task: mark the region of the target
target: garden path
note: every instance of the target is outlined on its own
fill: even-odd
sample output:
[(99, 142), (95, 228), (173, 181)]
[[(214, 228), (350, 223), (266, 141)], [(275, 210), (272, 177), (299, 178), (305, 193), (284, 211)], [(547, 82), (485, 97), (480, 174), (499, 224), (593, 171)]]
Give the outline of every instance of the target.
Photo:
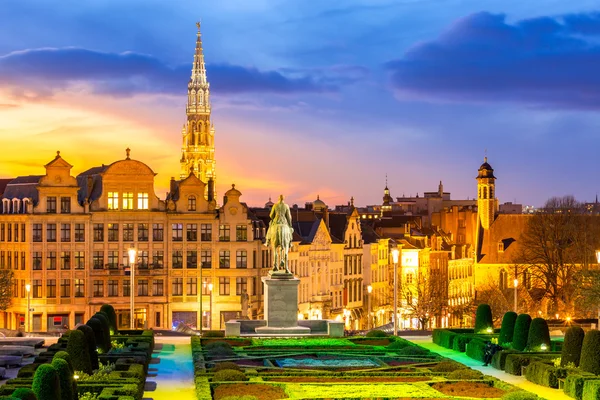
[(454, 360), (483, 373), (494, 377), (518, 387), (536, 394), (543, 398), (551, 400), (572, 400), (572, 398), (566, 395), (562, 390), (550, 388), (535, 384), (525, 379), (525, 377), (512, 375), (500, 370), (498, 370), (490, 366), (484, 367), (481, 362), (475, 360), (469, 357), (464, 353), (459, 352), (437, 345), (432, 342), (432, 336), (426, 337), (407, 337), (405, 338), (413, 342), (445, 357)]
[(144, 393), (144, 399), (161, 400), (195, 400), (194, 372), (191, 351), (190, 337), (156, 337), (156, 349), (153, 355), (152, 360), (149, 366), (149, 374), (146, 383), (146, 390)]

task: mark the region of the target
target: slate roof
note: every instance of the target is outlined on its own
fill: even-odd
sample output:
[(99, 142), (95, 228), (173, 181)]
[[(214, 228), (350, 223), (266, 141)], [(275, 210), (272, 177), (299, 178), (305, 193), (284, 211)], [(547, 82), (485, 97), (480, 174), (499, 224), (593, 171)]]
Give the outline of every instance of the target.
[(43, 175), (20, 176), (14, 179), (9, 182), (4, 189), (2, 197), (4, 198), (11, 199), (15, 198), (19, 199), (30, 198), (35, 206), (39, 200), (37, 186)]
[[(510, 264), (514, 262), (516, 256), (519, 252), (519, 241), (521, 234), (525, 231), (527, 223), (532, 216), (527, 214), (499, 214), (494, 221), (488, 230), (481, 229), (477, 252), (477, 259), (480, 264)], [(504, 251), (498, 251), (498, 245), (501, 241), (504, 245)]]
[(329, 225), (329, 231), (333, 241), (343, 243), (345, 238), (345, 232), (347, 227), (348, 221), (348, 217), (346, 213), (328, 213)]
[(12, 178), (8, 178), (6, 179), (0, 179), (0, 198), (1, 198), (8, 183), (14, 179)]
[[(79, 187), (78, 194), (78, 201), (82, 206), (88, 197), (90, 202), (99, 199), (102, 193), (102, 179), (100, 174), (106, 170), (109, 166), (104, 165), (91, 168), (77, 175), (76, 179)], [(88, 188), (88, 177), (92, 178), (90, 188)]]

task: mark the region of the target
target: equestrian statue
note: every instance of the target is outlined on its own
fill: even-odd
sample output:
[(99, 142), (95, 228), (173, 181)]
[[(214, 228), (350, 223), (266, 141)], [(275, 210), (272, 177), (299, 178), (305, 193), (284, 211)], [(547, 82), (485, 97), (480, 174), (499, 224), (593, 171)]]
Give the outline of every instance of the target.
[(292, 244), (293, 232), (291, 215), (289, 206), (285, 204), (283, 195), (280, 195), (278, 201), (272, 207), (270, 213), (270, 221), (266, 236), (265, 246), (271, 247), (273, 256), (273, 267), (269, 275), (275, 275), (293, 276), (290, 271), (288, 265), (288, 254)]

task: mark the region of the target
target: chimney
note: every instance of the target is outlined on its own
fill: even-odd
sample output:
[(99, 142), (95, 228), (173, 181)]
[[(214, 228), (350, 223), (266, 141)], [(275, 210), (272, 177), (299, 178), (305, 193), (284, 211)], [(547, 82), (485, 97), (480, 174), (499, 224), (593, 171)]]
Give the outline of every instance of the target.
[(212, 177), (208, 179), (208, 187), (207, 200), (210, 202), (214, 200), (214, 181)]
[(171, 177), (170, 184), (170, 194), (173, 195), (175, 191), (175, 178), (173, 177)]

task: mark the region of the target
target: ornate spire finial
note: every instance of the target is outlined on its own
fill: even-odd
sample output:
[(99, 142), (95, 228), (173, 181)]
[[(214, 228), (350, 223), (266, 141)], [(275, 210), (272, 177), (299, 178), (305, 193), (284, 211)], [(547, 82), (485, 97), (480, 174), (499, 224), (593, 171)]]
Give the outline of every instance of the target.
[(198, 30), (198, 34), (201, 34), (201, 21), (197, 21), (196, 24), (196, 26)]
[(60, 155), (60, 151), (57, 151), (56, 154), (58, 158)]
[(232, 189), (235, 189), (235, 184), (232, 184)]
[(484, 159), (484, 163), (487, 163), (487, 156), (485, 156)]
[(351, 200), (351, 205), (353, 208), (354, 204), (354, 198), (352, 195)]
[(192, 165), (190, 165), (190, 175), (194, 173), (194, 166)]
[(126, 149), (126, 159), (130, 159), (130, 151), (131, 151), (129, 147), (127, 148)]

